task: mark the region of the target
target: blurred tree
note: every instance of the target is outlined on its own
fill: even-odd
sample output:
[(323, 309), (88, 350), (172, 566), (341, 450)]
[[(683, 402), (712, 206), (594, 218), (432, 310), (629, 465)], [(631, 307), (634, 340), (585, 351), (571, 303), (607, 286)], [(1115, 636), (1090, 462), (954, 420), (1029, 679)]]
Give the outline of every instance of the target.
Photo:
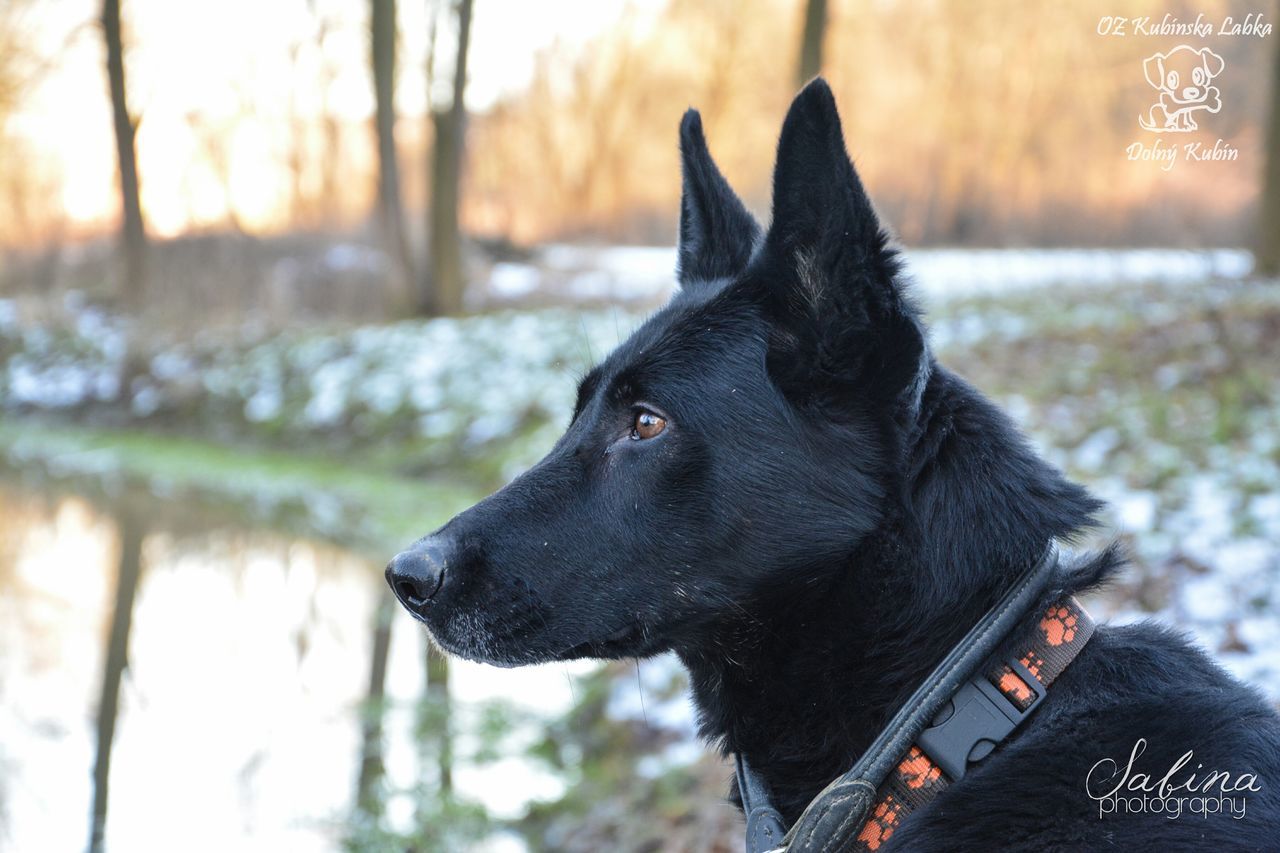
[(798, 83), (802, 85), (821, 72), (822, 64), (822, 51), (827, 19), (827, 0), (807, 0), (798, 68)]
[(405, 225), (395, 133), (396, 114), (394, 100), (397, 29), (395, 0), (371, 0), (371, 55), (375, 95), (375, 130), (379, 165), (378, 198), (379, 221), (387, 251), (392, 260), (397, 292), (404, 295), (406, 304), (414, 280), (413, 267)]
[(1265, 144), (1266, 148), (1261, 204), (1261, 212), (1255, 252), (1256, 272), (1262, 275), (1273, 276), (1280, 275), (1280, 42), (1277, 42), (1273, 59), (1270, 112)]
[(40, 185), (39, 170), (32, 169), (38, 158), (28, 142), (14, 133), (9, 119), (20, 110), (23, 100), (51, 64), (36, 51), (30, 12), (34, 5), (33, 0), (6, 0), (0, 3), (0, 190), (6, 215), (0, 223), (0, 241), (29, 246), (33, 243), (39, 229), (53, 225), (52, 209), (58, 207), (57, 203), (50, 205), (44, 200), (60, 195), (52, 188)]
[(364, 219), (377, 202), (378, 177), (372, 177), (372, 198), (353, 186), (352, 175), (362, 169), (352, 156), (353, 150), (364, 150), (362, 136), (374, 139), (373, 151), (377, 154), (376, 117), (372, 136), (366, 126), (349, 127), (336, 105), (342, 78), (351, 71), (347, 48), (356, 29), (366, 36), (371, 35), (371, 21), (355, 18), (354, 7), (313, 0), (305, 0), (306, 14), (285, 48), (291, 81), (281, 108), (288, 127), (281, 158), (288, 175), (287, 223), (295, 228), (328, 230)]
[(94, 785), (88, 853), (98, 853), (103, 849), (107, 811), (111, 753), (116, 727), (121, 682), (128, 658), (128, 647), (134, 603), (142, 566), (142, 549), (145, 531), (138, 511), (126, 505), (117, 510), (116, 519), (120, 550), (111, 626), (107, 641), (97, 720), (97, 740), (93, 779)]
[(316, 21), (314, 47), (320, 62), (319, 76), (321, 136), (320, 157), (321, 187), (317, 216), (323, 222), (331, 225), (340, 215), (343, 194), (340, 190), (344, 159), (342, 124), (334, 104), (336, 90), (344, 63), (329, 46), (339, 38), (341, 27), (340, 20), (333, 13), (324, 11), (317, 0), (308, 0)]
[(447, 109), (431, 110), (434, 135), (430, 156), (431, 195), (428, 207), (428, 271), (421, 296), (420, 310), (429, 314), (455, 314), (461, 311), (464, 286), (459, 224), (460, 184), (465, 135), (466, 112), (464, 98), (473, 0), (456, 0), (457, 35), (451, 101)]
[(55, 65), (36, 49), (34, 17), (40, 10), (36, 0), (6, 0), (0, 4), (0, 131), (5, 129), (9, 118), (20, 110), (23, 100), (44, 74)]
[(127, 106), (123, 42), (121, 33), (120, 0), (103, 0), (101, 19), (106, 49), (108, 82), (112, 104), (123, 216), (122, 227), (123, 272), (120, 293), (127, 307), (135, 311), (141, 306), (146, 287), (145, 276), (146, 237), (142, 215), (135, 145), (137, 122), (130, 114)]
[(237, 104), (237, 109), (228, 115), (218, 116), (196, 110), (188, 112), (185, 119), (191, 138), (200, 154), (203, 167), (221, 193), (225, 224), (237, 233), (246, 233), (246, 227), (240, 216), (234, 190), (234, 173), (235, 157), (233, 153), (237, 128), (253, 120), (254, 114), (253, 92), (242, 80), (228, 82), (227, 91)]

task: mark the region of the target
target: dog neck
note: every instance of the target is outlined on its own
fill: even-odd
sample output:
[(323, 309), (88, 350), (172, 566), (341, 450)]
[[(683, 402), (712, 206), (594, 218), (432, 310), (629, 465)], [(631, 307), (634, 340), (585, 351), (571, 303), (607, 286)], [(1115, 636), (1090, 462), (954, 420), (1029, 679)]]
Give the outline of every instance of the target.
[(709, 636), (677, 650), (689, 671), (705, 737), (718, 741), (726, 752), (742, 753), (769, 787), (773, 804), (790, 823), (829, 781), (849, 768), (919, 683), (1043, 550), (1047, 541), (1087, 526), (1099, 504), (1033, 454), (1006, 416), (957, 378), (936, 369), (905, 445), (901, 496), (879, 528), (836, 565), (798, 569), (791, 589), (774, 590), (718, 623)]

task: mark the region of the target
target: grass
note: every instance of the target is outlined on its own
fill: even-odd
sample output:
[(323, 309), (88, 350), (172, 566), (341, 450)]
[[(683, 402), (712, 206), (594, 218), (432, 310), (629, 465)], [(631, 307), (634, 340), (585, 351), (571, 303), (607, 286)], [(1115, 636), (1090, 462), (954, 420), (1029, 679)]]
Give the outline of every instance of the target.
[(241, 509), (242, 521), (286, 528), (383, 555), (422, 535), (484, 495), (486, 489), (464, 476), (444, 478), (408, 477), (360, 457), (242, 447), (187, 436), (23, 421), (0, 424), (0, 454), (11, 473), (35, 473), (51, 484), (74, 484), (78, 490), (94, 480), (108, 493), (122, 483), (132, 489), (142, 489), (159, 498), (196, 500), (202, 508)]

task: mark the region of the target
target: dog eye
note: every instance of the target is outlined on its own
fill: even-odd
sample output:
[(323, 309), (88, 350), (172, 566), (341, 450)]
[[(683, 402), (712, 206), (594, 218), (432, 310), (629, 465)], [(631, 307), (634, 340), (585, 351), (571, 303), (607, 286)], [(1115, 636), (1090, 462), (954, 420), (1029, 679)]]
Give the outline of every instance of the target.
[(1168, 88), (1177, 88), (1179, 80), (1179, 76), (1177, 72), (1171, 71), (1168, 76)]
[(666, 420), (660, 416), (650, 411), (641, 411), (636, 414), (630, 435), (631, 440), (645, 440), (653, 438), (663, 432), (666, 426)]
[(1197, 85), (1203, 85), (1205, 74), (1204, 70), (1200, 68), (1196, 68), (1193, 72), (1193, 82)]

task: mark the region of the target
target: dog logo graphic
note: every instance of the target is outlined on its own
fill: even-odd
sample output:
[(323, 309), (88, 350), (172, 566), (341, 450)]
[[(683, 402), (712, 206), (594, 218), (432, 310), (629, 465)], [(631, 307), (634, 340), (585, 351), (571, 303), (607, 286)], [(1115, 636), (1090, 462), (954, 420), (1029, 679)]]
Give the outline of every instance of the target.
[(1221, 108), (1220, 90), (1210, 82), (1220, 74), (1225, 66), (1224, 60), (1208, 48), (1196, 49), (1188, 45), (1180, 45), (1165, 53), (1157, 53), (1143, 61), (1146, 80), (1159, 92), (1159, 100), (1150, 109), (1147, 115), (1138, 117), (1142, 129), (1158, 133), (1195, 131), (1198, 127), (1194, 115), (1199, 110), (1215, 115)]

